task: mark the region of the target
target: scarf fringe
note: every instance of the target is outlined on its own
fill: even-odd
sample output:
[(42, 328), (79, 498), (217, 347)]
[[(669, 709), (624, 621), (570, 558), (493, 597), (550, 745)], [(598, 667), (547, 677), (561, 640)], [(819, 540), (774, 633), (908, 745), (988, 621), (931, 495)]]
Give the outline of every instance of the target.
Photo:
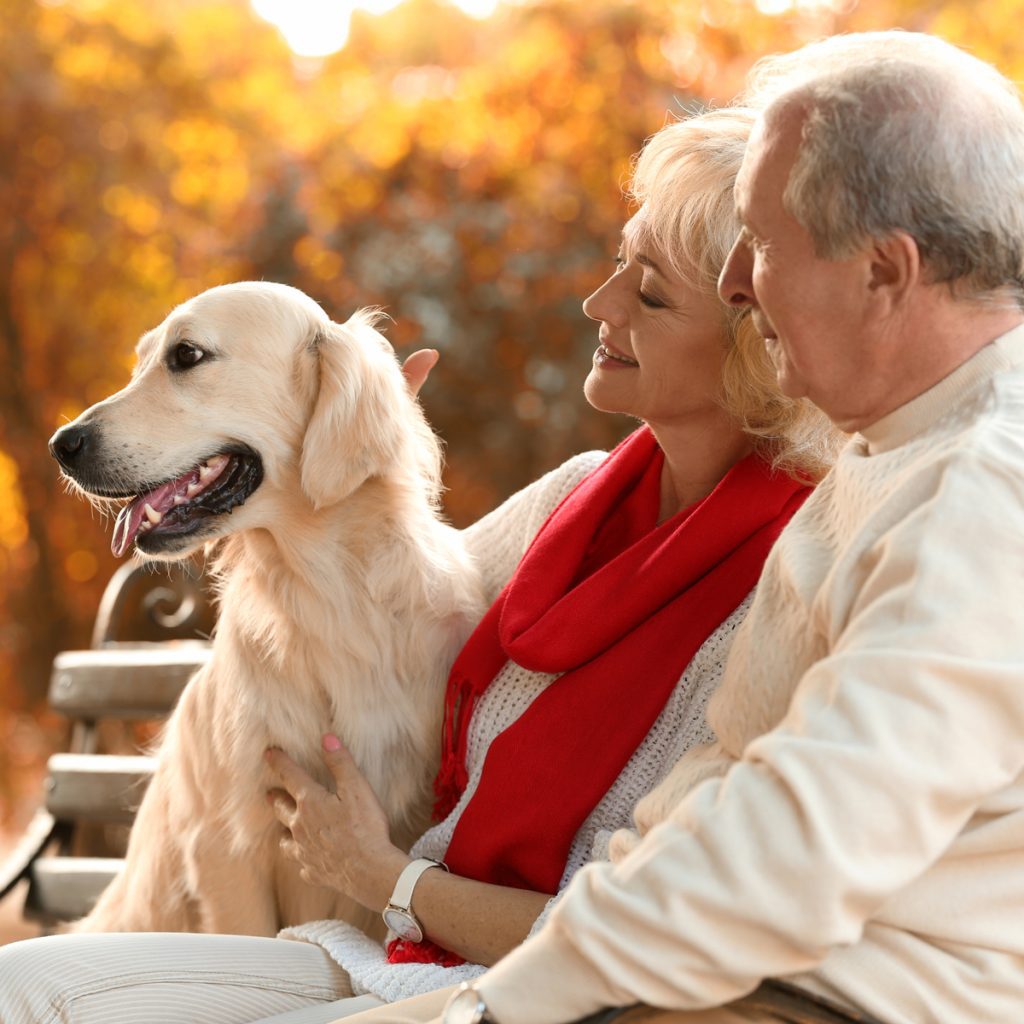
[(387, 958), (389, 963), (423, 963), (435, 964), (445, 967), (453, 967), (466, 963), (464, 958), (427, 939), (417, 943), (410, 940), (396, 939), (387, 944)]
[(442, 821), (453, 811), (468, 783), (468, 776), (466, 767), (469, 723), (480, 693), (475, 683), (465, 675), (452, 673), (446, 694), (444, 721), (442, 735), (442, 759), (434, 783), (435, 801), (433, 807), (433, 817), (435, 821)]

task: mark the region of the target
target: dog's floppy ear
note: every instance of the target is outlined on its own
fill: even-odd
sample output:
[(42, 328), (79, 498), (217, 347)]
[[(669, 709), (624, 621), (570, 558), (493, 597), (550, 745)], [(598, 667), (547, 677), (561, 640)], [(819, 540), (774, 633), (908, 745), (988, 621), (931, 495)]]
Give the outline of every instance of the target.
[(341, 501), (367, 479), (385, 472), (399, 456), (406, 411), (411, 402), (391, 346), (372, 326), (374, 315), (361, 310), (344, 324), (328, 324), (319, 330), (312, 344), (319, 366), (319, 389), (303, 441), (300, 468), (302, 490), (317, 509)]

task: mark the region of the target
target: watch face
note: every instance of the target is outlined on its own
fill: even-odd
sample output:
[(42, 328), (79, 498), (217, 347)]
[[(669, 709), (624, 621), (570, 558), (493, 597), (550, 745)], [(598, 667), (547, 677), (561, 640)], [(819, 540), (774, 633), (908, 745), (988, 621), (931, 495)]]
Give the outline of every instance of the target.
[(399, 909), (389, 907), (384, 910), (382, 916), (388, 927), (400, 938), (419, 943), (423, 938), (423, 933), (416, 919), (410, 914)]
[(456, 992), (449, 1001), (445, 1010), (443, 1018), (443, 1024), (481, 1024), (485, 1019), (486, 1008), (480, 996), (474, 988), (468, 986)]

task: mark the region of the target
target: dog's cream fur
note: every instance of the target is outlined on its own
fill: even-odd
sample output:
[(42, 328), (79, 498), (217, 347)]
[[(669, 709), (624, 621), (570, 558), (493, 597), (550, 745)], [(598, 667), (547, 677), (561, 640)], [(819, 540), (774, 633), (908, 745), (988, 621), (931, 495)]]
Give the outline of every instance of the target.
[[(211, 553), (220, 591), (220, 612), (211, 661), (189, 683), (163, 734), (156, 770), (132, 829), (125, 867), (79, 930), (184, 930), (269, 935), (285, 925), (340, 916), (367, 927), (373, 917), (339, 894), (306, 885), (279, 849), (280, 830), (267, 804), (263, 750), (276, 744), (327, 785), (319, 752), (322, 733), (334, 731), (350, 749), (387, 811), (396, 843), (407, 846), (429, 819), (430, 781), (437, 765), (445, 675), (481, 610), (477, 579), (455, 531), (438, 519), (439, 449), (389, 347), (365, 313), (334, 325), (308, 296), (281, 285), (248, 283), (212, 289), (180, 307), (138, 344), (138, 366), (128, 386), (74, 421), (99, 431), (87, 472), (71, 474), (86, 492), (97, 473), (126, 491), (179, 475), (223, 446), (242, 442), (262, 455), (265, 479), (253, 495), (200, 539)], [(167, 368), (168, 353), (184, 339), (209, 351), (202, 364), (184, 374)], [(196, 540), (163, 557), (180, 557), (200, 544)]]

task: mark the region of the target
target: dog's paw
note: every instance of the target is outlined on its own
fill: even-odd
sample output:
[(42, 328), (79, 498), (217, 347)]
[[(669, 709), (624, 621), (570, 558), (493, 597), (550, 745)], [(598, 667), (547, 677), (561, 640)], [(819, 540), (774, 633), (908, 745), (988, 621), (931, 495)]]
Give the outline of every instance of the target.
[(637, 832), (630, 829), (620, 829), (612, 834), (608, 842), (608, 859), (614, 863), (618, 863), (622, 859), (640, 844), (641, 837)]

